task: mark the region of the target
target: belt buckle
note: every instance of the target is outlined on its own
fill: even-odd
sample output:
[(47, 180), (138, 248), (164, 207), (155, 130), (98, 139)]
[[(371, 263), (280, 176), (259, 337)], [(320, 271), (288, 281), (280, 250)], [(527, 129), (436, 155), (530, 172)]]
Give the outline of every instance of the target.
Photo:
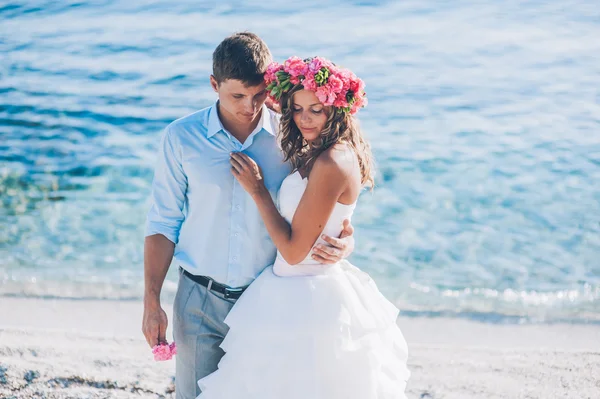
[[(226, 298), (230, 298), (234, 295), (236, 294), (240, 294), (243, 292), (243, 288), (225, 288), (224, 293), (224, 297)], [(239, 295), (238, 296), (239, 298)]]

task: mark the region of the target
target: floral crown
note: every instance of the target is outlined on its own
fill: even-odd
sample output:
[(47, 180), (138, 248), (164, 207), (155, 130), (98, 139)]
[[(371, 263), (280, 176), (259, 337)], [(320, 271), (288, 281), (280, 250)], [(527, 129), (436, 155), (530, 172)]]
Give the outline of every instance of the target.
[(274, 62), (269, 65), (264, 76), (269, 96), (275, 101), (279, 102), (283, 94), (288, 92), (296, 85), (301, 84), (304, 89), (314, 91), (320, 102), (327, 106), (336, 107), (339, 111), (354, 114), (361, 108), (367, 105), (367, 101), (364, 82), (348, 69), (335, 66), (332, 62), (320, 57), (310, 58), (303, 60), (293, 55), (282, 64)]

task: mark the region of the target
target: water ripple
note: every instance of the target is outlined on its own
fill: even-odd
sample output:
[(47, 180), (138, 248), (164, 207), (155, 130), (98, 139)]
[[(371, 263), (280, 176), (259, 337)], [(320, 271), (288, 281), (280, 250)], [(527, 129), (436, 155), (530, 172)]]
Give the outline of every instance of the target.
[[(490, 322), (598, 322), (600, 314), (600, 139), (597, 133), (600, 123), (600, 66), (595, 55), (600, 53), (600, 11), (595, 1), (547, 1), (486, 3), (464, 0), (453, 2), (352, 2), (307, 0), (299, 10), (296, 3), (265, 4), (260, 2), (134, 1), (56, 2), (41, 0), (0, 5), (0, 50), (4, 56), (0, 76), (0, 295), (96, 298), (141, 298), (143, 225), (160, 131), (171, 121), (212, 103), (216, 97), (209, 85), (212, 50), (224, 36), (236, 30), (254, 30), (264, 37), (278, 61), (292, 54), (307, 56), (320, 54), (354, 70), (366, 80), (370, 104), (361, 114), (362, 125), (372, 143), (378, 166), (376, 191), (363, 194), (355, 219), (357, 246), (351, 260), (371, 274), (406, 315), (469, 317)], [(177, 276), (171, 269), (164, 291), (172, 299)], [(337, 26), (360, 27), (360, 33), (349, 35)]]

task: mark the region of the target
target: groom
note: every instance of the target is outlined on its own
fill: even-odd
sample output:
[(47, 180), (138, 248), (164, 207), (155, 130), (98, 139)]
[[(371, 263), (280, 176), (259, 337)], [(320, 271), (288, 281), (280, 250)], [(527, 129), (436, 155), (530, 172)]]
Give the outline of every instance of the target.
[[(266, 94), (263, 75), (273, 58), (266, 44), (255, 34), (245, 32), (235, 34), (223, 40), (213, 53), (213, 73), (210, 77), (211, 86), (218, 95), (218, 101), (212, 106), (172, 122), (165, 130), (159, 148), (151, 196), (152, 204), (147, 217), (144, 250), (144, 310), (142, 330), (150, 347), (166, 341), (167, 317), (160, 304), (160, 292), (173, 256), (179, 268), (179, 283), (173, 307), (174, 339), (178, 348), (176, 359), (176, 398), (181, 399), (195, 398), (200, 392), (197, 381), (215, 370), (224, 353), (219, 346), (228, 330), (224, 320), (237, 299), (264, 268), (274, 262), (276, 251), (254, 202), (230, 173), (230, 152), (244, 152), (257, 162), (262, 169), (266, 185), (272, 196), (276, 196), (282, 181), (292, 171), (277, 143), (278, 116), (264, 105)], [(353, 249), (352, 227), (346, 220), (341, 238), (323, 237), (331, 245), (313, 247), (313, 258), (324, 264), (334, 263), (348, 256)]]

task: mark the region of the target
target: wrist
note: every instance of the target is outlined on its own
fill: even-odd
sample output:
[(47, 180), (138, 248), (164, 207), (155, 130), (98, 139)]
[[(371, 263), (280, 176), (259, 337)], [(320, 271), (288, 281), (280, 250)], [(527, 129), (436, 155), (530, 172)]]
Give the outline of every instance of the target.
[(257, 200), (264, 199), (267, 194), (270, 198), (270, 195), (264, 184), (262, 184), (251, 194), (252, 198), (256, 201)]
[(159, 308), (160, 306), (160, 294), (152, 293), (145, 293), (143, 300), (144, 306), (146, 308)]

